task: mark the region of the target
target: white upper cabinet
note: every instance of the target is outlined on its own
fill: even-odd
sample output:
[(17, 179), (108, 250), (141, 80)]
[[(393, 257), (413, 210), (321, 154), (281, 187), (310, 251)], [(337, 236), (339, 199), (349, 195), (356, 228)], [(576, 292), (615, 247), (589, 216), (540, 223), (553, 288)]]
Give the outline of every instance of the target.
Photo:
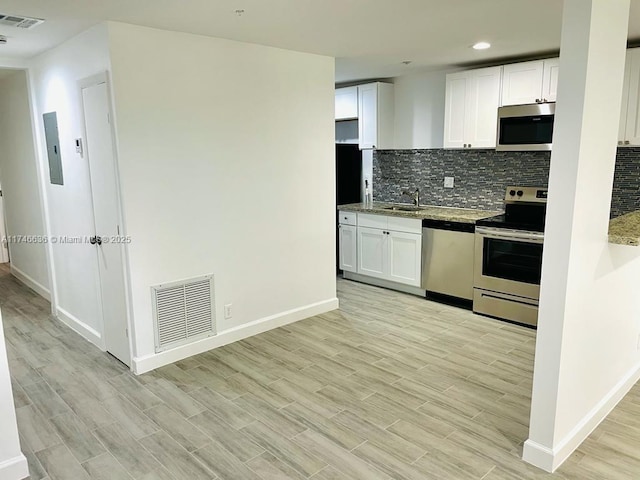
[(394, 126), (394, 106), (393, 85), (384, 83), (377, 82), (358, 86), (358, 121), (359, 147), (362, 149), (388, 149), (393, 148)]
[(503, 73), (502, 96), (501, 105), (515, 105), (533, 103), (540, 101), (543, 81), (543, 72), (544, 66), (543, 61), (532, 61), (505, 65)]
[(550, 102), (556, 100), (559, 59), (555, 58), (544, 60), (523, 62), (505, 65), (503, 74), (501, 104), (502, 106), (511, 105), (528, 104), (542, 102)]
[(559, 58), (553, 58), (544, 60), (543, 81), (541, 99), (548, 102), (555, 102), (557, 97), (558, 76), (559, 70)]
[(623, 95), (622, 111), (624, 111), (626, 106), (626, 121), (624, 127), (624, 134), (622, 138), (623, 145), (640, 145), (640, 48), (635, 48), (627, 50), (627, 59), (625, 73), (625, 85)]
[(499, 106), (502, 66), (465, 71), (447, 75), (446, 84), (445, 109), (444, 148), (494, 148), (496, 144), (497, 122), (497, 110)]
[(465, 127), (466, 119), (468, 88), (471, 77), (466, 71), (447, 75), (446, 80), (445, 107), (444, 148), (461, 148), (466, 147)]
[(620, 117), (619, 124), (618, 145), (625, 145), (626, 133), (627, 117), (629, 102), (630, 81), (631, 63), (631, 58), (632, 50), (627, 50), (623, 82), (623, 86), (621, 102)]
[(358, 116), (358, 90), (356, 86), (339, 88), (335, 90), (335, 120), (345, 120), (356, 119)]

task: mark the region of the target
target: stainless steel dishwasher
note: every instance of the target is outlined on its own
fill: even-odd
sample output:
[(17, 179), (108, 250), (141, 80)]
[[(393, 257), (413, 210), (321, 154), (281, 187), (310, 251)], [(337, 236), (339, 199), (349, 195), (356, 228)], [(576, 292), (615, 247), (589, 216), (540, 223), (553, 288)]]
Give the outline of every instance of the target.
[(473, 300), (475, 224), (436, 220), (424, 219), (422, 225), (422, 267), (421, 288), (427, 290), (425, 291), (467, 300)]

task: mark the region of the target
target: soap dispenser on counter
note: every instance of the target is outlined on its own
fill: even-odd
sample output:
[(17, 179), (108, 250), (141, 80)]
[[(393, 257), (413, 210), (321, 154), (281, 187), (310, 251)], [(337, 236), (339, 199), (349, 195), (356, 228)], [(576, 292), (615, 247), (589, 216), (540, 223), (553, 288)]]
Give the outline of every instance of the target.
[(365, 193), (364, 204), (365, 208), (372, 208), (373, 204), (371, 191), (369, 185), (369, 180), (365, 178)]

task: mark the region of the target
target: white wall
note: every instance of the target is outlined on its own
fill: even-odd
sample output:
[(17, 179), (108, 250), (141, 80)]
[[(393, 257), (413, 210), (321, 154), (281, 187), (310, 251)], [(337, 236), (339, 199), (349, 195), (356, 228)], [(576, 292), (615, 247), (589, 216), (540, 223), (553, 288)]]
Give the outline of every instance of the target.
[[(109, 69), (107, 30), (104, 24), (92, 28), (55, 48), (33, 59), (30, 71), (35, 102), (36, 130), (39, 136), (39, 156), (44, 185), (45, 205), (45, 215), (48, 219), (49, 234), (53, 238), (93, 235), (93, 218), (88, 161), (75, 152), (74, 138), (83, 137), (83, 120), (78, 81)], [(96, 247), (87, 243), (77, 244), (66, 244), (58, 243), (52, 246), (55, 309), (58, 317), (94, 343), (101, 345), (101, 317), (98, 296), (98, 284)], [(57, 111), (61, 155), (63, 168), (64, 185), (53, 185), (49, 182), (42, 114)]]
[[(132, 238), (129, 253), (135, 340), (135, 369), (140, 372), (246, 334), (336, 307), (335, 251), (334, 116), (334, 62), (331, 58), (224, 40), (113, 23), (108, 24), (122, 194), (127, 233)], [(155, 357), (150, 286), (211, 273), (215, 274), (218, 327), (220, 338)], [(224, 320), (223, 304), (233, 303), (233, 318)]]
[(438, 71), (436, 72), (418, 73), (401, 76), (393, 79), (395, 100), (395, 149), (415, 149), (442, 148), (444, 135), (445, 88), (447, 71)]
[(607, 235), (615, 159), (629, 8), (629, 0), (565, 0), (557, 108), (550, 176), (531, 414), (530, 433), (524, 449), (524, 459), (548, 470), (556, 469), (610, 411), (640, 376), (640, 353), (638, 349), (640, 328), (640, 297), (637, 292), (640, 275), (640, 248), (608, 244)]
[[(29, 100), (26, 75), (24, 71), (17, 71), (10, 76), (0, 80), (0, 179), (2, 185), (5, 214), (8, 235), (44, 236), (45, 232), (38, 178)], [(49, 297), (49, 281), (45, 245), (41, 243), (30, 243), (22, 242), (10, 244), (11, 268), (16, 275), (45, 297)]]
[(0, 312), (0, 433), (0, 478), (4, 480), (18, 480), (29, 476), (27, 461), (20, 449), (16, 417), (11, 384), (4, 333), (2, 326), (2, 317)]

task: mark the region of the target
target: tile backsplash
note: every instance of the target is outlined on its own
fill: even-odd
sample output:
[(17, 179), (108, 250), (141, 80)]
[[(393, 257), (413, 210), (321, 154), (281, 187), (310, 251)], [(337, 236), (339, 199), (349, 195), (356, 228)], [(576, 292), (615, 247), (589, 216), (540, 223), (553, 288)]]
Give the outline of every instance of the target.
[(611, 214), (612, 218), (633, 211), (640, 210), (640, 147), (626, 147), (618, 148), (617, 154), (612, 197)]
[[(421, 203), (455, 207), (493, 209), (500, 210), (506, 186), (515, 185), (547, 186), (551, 152), (498, 152), (494, 150), (457, 150), (429, 149), (425, 150), (379, 150), (374, 152), (373, 171), (374, 200), (381, 201), (408, 203), (412, 200), (401, 192), (420, 188)], [(611, 213), (616, 216), (640, 209), (640, 147), (618, 148)], [(454, 177), (454, 188), (444, 188), (444, 176)]]

